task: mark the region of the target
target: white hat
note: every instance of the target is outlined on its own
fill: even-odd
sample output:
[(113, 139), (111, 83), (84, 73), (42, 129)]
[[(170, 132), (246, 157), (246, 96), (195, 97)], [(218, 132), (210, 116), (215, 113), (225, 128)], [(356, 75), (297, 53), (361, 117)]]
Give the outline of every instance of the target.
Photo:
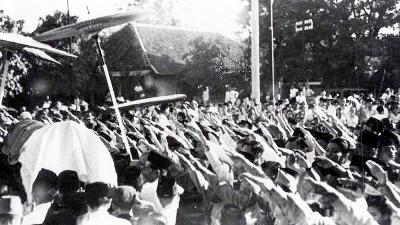
[(30, 119), (31, 121), (33, 117), (32, 116), (30, 112), (26, 111), (22, 112), (20, 115), (20, 119), (23, 120)]

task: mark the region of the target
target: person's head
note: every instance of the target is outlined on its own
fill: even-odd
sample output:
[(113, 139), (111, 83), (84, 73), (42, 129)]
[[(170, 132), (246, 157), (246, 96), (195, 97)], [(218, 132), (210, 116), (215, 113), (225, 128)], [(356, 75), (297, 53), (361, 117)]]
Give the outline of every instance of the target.
[(374, 220), (378, 222), (378, 224), (385, 225), (390, 225), (390, 217), (392, 213), (389, 207), (386, 202), (385, 198), (381, 196), (373, 196), (371, 195), (366, 198), (368, 206), (368, 212), (373, 216)]
[(172, 162), (170, 161), (165, 157), (153, 151), (151, 151), (148, 156), (141, 174), (144, 179), (145, 182), (152, 182), (156, 180), (160, 175), (160, 171), (163, 169), (167, 169), (171, 164)]
[(259, 142), (251, 140), (246, 139), (242, 139), (244, 140), (239, 141), (237, 147), (237, 151), (239, 152), (246, 158), (251, 162), (257, 165), (260, 165), (262, 160), (263, 147), (262, 146)]
[(86, 185), (85, 188), (85, 194), (87, 203), (89, 210), (97, 211), (101, 208), (106, 210), (110, 207), (111, 203), (110, 190), (109, 186), (105, 183), (101, 182), (94, 182), (96, 183), (91, 183)]
[(49, 202), (53, 200), (57, 193), (58, 187), (58, 179), (57, 175), (53, 172), (45, 169), (42, 169), (38, 174), (38, 175), (32, 186), (32, 193), (33, 201), (37, 203), (38, 204)]
[(376, 111), (377, 109), (378, 114), (383, 114), (384, 113), (384, 109), (382, 105), (378, 105), (380, 106), (377, 106)]
[(275, 180), (278, 174), (278, 171), (281, 166), (278, 162), (271, 161), (267, 161), (263, 163), (262, 162), (261, 167), (263, 171), (271, 180)]
[(23, 111), (20, 115), (20, 119), (23, 120), (32, 120), (33, 118), (31, 113), (27, 111)]
[(197, 101), (196, 100), (192, 100), (190, 105), (192, 105), (190, 106), (194, 109), (197, 109), (199, 105)]
[(339, 138), (335, 138), (337, 139), (332, 139), (328, 144), (326, 148), (326, 156), (333, 161), (340, 164), (344, 163), (347, 159), (348, 152), (349, 148), (349, 144), (346, 140)]
[(389, 163), (387, 162), (395, 160), (396, 156), (396, 147), (393, 145), (387, 145), (389, 146), (384, 146), (379, 149), (378, 152), (378, 156), (377, 154), (378, 159), (385, 163)]
[(113, 215), (122, 214), (129, 214), (129, 213), (133, 206), (135, 202), (136, 196), (136, 191), (133, 187), (129, 186), (118, 186), (120, 187), (116, 188), (113, 194), (112, 206), (114, 211)]
[(287, 142), (286, 143), (285, 148), (292, 150), (302, 150), (304, 152), (309, 152), (310, 150), (306, 142), (305, 141), (304, 137), (298, 136), (294, 136), (290, 138), (289, 138)]
[(64, 170), (66, 171), (62, 171), (58, 176), (59, 182), (59, 192), (63, 194), (67, 194), (76, 192), (78, 191), (80, 187), (80, 183), (77, 172), (69, 170)]
[(159, 107), (159, 113), (162, 114), (167, 115), (167, 117), (170, 113), (170, 108), (168, 104), (161, 104)]
[(0, 198), (0, 225), (20, 225), (22, 221), (23, 211), (23, 209), (20, 198), (16, 196), (5, 196)]

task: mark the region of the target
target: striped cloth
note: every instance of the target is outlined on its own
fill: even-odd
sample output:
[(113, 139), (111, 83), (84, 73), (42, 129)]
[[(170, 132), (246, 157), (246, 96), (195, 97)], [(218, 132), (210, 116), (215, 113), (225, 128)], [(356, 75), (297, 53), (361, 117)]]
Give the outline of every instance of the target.
[(17, 162), (19, 157), (21, 153), (20, 151), (22, 147), (32, 134), (32, 133), (46, 125), (43, 123), (35, 120), (31, 120), (27, 119), (20, 122), (12, 126), (7, 136), (4, 144), (2, 150), (2, 152), (8, 156), (9, 163), (10, 162)]

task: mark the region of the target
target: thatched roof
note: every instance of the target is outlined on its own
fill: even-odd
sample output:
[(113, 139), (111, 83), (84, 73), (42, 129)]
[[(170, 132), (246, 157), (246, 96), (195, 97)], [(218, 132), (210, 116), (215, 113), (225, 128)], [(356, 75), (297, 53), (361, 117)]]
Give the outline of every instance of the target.
[(133, 71), (145, 69), (149, 69), (153, 70), (155, 74), (162, 75), (173, 75), (180, 74), (185, 66), (185, 62), (184, 57), (193, 50), (192, 42), (197, 39), (201, 38), (207, 41), (217, 41), (229, 47), (229, 55), (230, 61), (234, 61), (240, 58), (243, 54), (243, 45), (218, 33), (207, 32), (171, 27), (149, 25), (129, 23), (122, 26), (112, 28), (105, 31), (102, 35), (106, 40), (104, 47), (108, 64), (111, 71)]

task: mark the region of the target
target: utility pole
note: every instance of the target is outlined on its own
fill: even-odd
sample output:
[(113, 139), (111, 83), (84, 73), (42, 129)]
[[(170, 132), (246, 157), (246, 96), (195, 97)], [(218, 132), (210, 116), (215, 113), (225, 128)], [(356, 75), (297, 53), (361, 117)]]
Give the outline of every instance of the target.
[(251, 74), (252, 79), (251, 84), (252, 90), (251, 97), (255, 99), (256, 103), (260, 103), (260, 95), (261, 97), (260, 90), (260, 62), (259, 55), (260, 57), (259, 42), (259, 4), (258, 0), (251, 0), (251, 27), (252, 31), (251, 40)]
[(275, 65), (274, 46), (274, 32), (273, 19), (274, 21), (273, 12), (273, 0), (270, 0), (270, 18), (271, 40), (271, 66), (272, 84), (272, 89), (273, 105), (275, 105)]

